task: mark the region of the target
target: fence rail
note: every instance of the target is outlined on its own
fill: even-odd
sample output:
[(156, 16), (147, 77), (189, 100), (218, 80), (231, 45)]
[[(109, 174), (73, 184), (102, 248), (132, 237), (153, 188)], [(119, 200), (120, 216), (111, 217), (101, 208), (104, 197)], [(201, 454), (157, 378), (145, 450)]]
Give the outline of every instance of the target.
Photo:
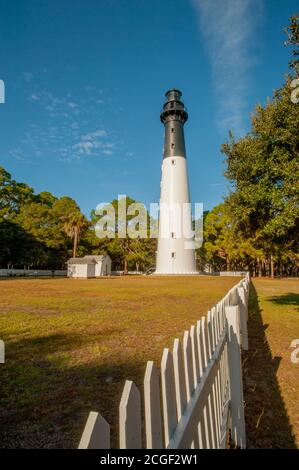
[[(126, 380), (119, 407), (119, 448), (124, 449), (140, 448), (155, 449), (184, 449), (188, 448), (203, 449), (226, 448), (229, 435), (234, 446), (242, 448), (246, 446), (241, 359), (241, 348), (248, 349), (247, 321), (248, 317), (248, 300), (250, 280), (248, 274), (228, 292), (224, 298), (193, 326), (185, 331), (182, 344), (175, 338), (172, 351), (165, 347), (159, 372), (152, 360), (147, 363), (143, 386), (144, 414), (144, 426), (142, 426), (141, 394), (134, 382)], [(110, 426), (98, 412), (90, 412), (79, 446), (80, 449), (110, 449)]]
[(64, 270), (55, 270), (35, 269), (37, 270), (31, 269), (18, 269), (10, 268), (8, 269), (0, 269), (0, 277), (44, 277), (55, 277), (59, 276), (62, 277), (66, 277), (68, 271)]

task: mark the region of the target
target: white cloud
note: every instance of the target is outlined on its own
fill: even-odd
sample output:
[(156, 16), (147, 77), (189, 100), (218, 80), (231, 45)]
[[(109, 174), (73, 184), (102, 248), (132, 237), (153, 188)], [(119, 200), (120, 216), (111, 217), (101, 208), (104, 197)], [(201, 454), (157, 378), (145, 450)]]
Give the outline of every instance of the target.
[(115, 145), (112, 141), (107, 141), (108, 132), (104, 129), (99, 129), (94, 131), (93, 131), (81, 136), (80, 142), (73, 145), (73, 149), (77, 154), (82, 155), (98, 155), (99, 153), (110, 156), (114, 154)]
[(40, 96), (37, 94), (33, 93), (32, 95), (31, 93), (30, 99), (33, 101), (38, 101), (40, 100)]
[(99, 129), (97, 130), (82, 136), (82, 140), (93, 140), (99, 137), (103, 137), (107, 136), (107, 131), (103, 129)]
[[(40, 161), (48, 155), (59, 160), (69, 162), (89, 156), (101, 157), (114, 155), (116, 151), (123, 147), (124, 143), (117, 138), (114, 132), (109, 132), (101, 126), (105, 118), (102, 114), (102, 106), (97, 105), (97, 97), (102, 97), (103, 90), (87, 86), (80, 96), (69, 91), (64, 94), (57, 95), (47, 89), (41, 88), (35, 79), (34, 83), (28, 83), (26, 91), (30, 104), (39, 114), (38, 121), (28, 122), (26, 131), (10, 151), (11, 157), (29, 163), (29, 158), (33, 161)], [(31, 79), (28, 75), (27, 80)]]
[(84, 142), (80, 142), (74, 145), (73, 148), (74, 150), (78, 150), (80, 154), (85, 154), (89, 155), (91, 154), (91, 150), (94, 148), (94, 144), (91, 142), (88, 141)]
[(261, 17), (263, 0), (191, 0), (198, 14), (200, 27), (212, 68), (213, 83), (218, 107), (217, 114), (217, 119), (220, 131), (227, 133), (230, 128), (237, 134), (244, 133), (244, 118), (247, 114), (247, 91), (250, 84), (250, 70), (255, 61), (254, 54), (251, 50), (257, 25)]

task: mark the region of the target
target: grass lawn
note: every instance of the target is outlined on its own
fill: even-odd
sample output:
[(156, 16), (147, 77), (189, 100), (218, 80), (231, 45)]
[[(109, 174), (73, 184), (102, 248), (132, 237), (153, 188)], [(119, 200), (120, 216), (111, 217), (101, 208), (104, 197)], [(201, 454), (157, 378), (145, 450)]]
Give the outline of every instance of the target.
[[(0, 280), (0, 337), (6, 343), (6, 364), (0, 364), (0, 447), (18, 447), (77, 448), (89, 411), (93, 410), (101, 412), (115, 430), (117, 424), (118, 406), (125, 379), (131, 379), (141, 386), (147, 360), (154, 360), (159, 365), (164, 347), (172, 347), (173, 339), (203, 315), (237, 282), (238, 278), (218, 277), (127, 277), (94, 280), (49, 279), (33, 280)], [(282, 344), (286, 351), (286, 362), (295, 379), (295, 365), (289, 366), (289, 343), (295, 336), (286, 332), (286, 342)], [(281, 325), (295, 317), (295, 313), (286, 315), (284, 307), (273, 303), (278, 320), (280, 310), (282, 318)], [(277, 295), (274, 286), (270, 295)], [(286, 292), (295, 289), (290, 285)]]
[(277, 280), (261, 279), (255, 279), (251, 290), (249, 320), (249, 352), (243, 355), (243, 372), (245, 393), (244, 394), (246, 406), (247, 442), (248, 447), (263, 448), (290, 448), (299, 447), (299, 363), (295, 364), (291, 362), (291, 354), (293, 350), (290, 346), (293, 339), (299, 339), (299, 286), (298, 279), (281, 279)]

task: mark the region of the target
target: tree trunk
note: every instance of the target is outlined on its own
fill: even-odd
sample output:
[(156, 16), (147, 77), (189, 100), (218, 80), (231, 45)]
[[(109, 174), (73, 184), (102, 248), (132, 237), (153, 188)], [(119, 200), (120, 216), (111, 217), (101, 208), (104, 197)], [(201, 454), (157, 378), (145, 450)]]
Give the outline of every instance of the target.
[(270, 260), (270, 274), (272, 279), (274, 279), (275, 270), (274, 259), (272, 254), (271, 253)]
[(128, 262), (126, 258), (124, 261), (124, 274), (127, 275), (128, 273)]
[(227, 271), (230, 271), (231, 267), (231, 264), (229, 259), (227, 256), (226, 261), (226, 267)]
[(75, 259), (77, 252), (77, 248), (78, 238), (78, 234), (76, 229), (75, 231), (74, 237), (73, 252), (73, 256)]
[(257, 265), (258, 277), (262, 277), (262, 262), (258, 257), (257, 259)]
[(270, 277), (270, 262), (268, 257), (265, 261), (265, 277)]
[(253, 267), (253, 277), (256, 277), (257, 269), (256, 270), (256, 265), (254, 262)]

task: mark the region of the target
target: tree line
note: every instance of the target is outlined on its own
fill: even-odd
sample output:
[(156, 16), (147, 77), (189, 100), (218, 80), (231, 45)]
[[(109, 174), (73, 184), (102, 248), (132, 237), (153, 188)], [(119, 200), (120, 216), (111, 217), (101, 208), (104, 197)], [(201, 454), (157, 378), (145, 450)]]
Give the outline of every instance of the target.
[(272, 98), (263, 106), (258, 103), (251, 118), (251, 128), (247, 135), (237, 140), (230, 132), (228, 141), (222, 145), (221, 150), (225, 157), (226, 168), (225, 175), (231, 185), (231, 191), (221, 204), (205, 215), (204, 222), (205, 243), (198, 253), (199, 262), (202, 268), (207, 262), (214, 270), (227, 269), (248, 269), (255, 275), (298, 275), (299, 262), (298, 249), (299, 217), (299, 57), (299, 35), (298, 16), (294, 15), (290, 20), (290, 24), (285, 30), (288, 37), (286, 44), (293, 46), (292, 59), (289, 64), (292, 72), (286, 76), (284, 85), (275, 91)]
[[(154, 264), (156, 245), (156, 241), (152, 239), (142, 239), (118, 238), (117, 233), (115, 239), (101, 238), (96, 237), (95, 227), (99, 217), (93, 210), (89, 220), (84, 216), (76, 202), (72, 198), (65, 196), (58, 198), (49, 192), (43, 192), (36, 194), (29, 185), (15, 181), (5, 169), (0, 166), (0, 267), (64, 269), (66, 261), (71, 257), (82, 256), (89, 254), (107, 253), (112, 257), (113, 269), (126, 271), (130, 269), (145, 270)], [(135, 201), (128, 197), (126, 201), (127, 207)], [(117, 211), (118, 200), (113, 200), (112, 204)]]
[[(293, 47), (290, 73), (286, 76), (284, 85), (275, 91), (272, 98), (267, 100), (265, 105), (258, 104), (251, 118), (251, 128), (248, 134), (236, 140), (230, 131), (227, 141), (221, 147), (226, 166), (225, 175), (230, 183), (231, 189), (223, 202), (210, 211), (203, 214), (204, 244), (196, 252), (199, 271), (237, 270), (242, 269), (250, 270), (253, 275), (298, 275), (299, 267), (298, 242), (299, 222), (299, 93), (294, 98), (294, 79), (298, 78), (298, 54), (299, 37), (298, 16), (293, 16), (286, 31), (288, 36), (287, 44)], [(156, 240), (151, 238), (141, 239), (120, 238), (100, 239), (96, 236), (95, 229), (98, 218), (96, 211), (92, 211), (89, 221), (82, 213), (76, 202), (68, 196), (57, 198), (49, 192), (36, 193), (26, 184), (15, 181), (5, 169), (0, 166), (0, 267), (35, 267), (53, 269), (64, 269), (67, 258), (88, 254), (107, 253), (111, 256), (114, 270), (146, 270), (155, 264)], [(136, 201), (127, 197), (127, 206)], [(117, 212), (117, 200), (113, 200), (112, 204)]]

